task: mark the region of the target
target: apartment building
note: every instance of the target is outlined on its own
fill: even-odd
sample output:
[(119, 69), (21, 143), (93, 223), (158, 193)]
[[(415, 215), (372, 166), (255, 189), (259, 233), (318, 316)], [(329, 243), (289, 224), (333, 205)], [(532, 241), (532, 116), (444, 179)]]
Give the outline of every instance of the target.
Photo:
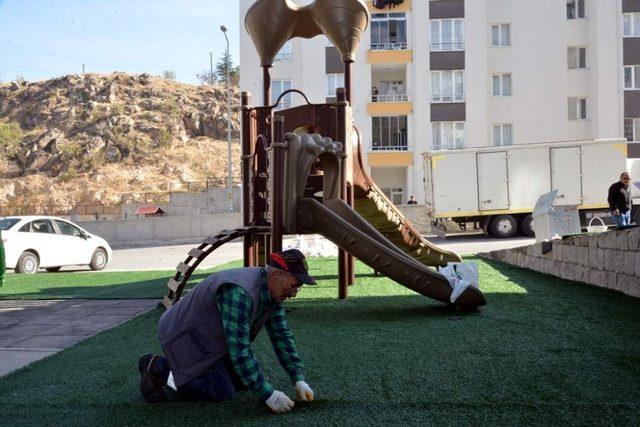
[[(373, 179), (396, 204), (405, 203), (412, 194), (421, 204), (425, 197), (422, 152), (476, 147), (620, 137), (640, 141), (640, 0), (405, 0), (400, 4), (378, 9), (368, 0), (371, 19), (352, 70), (353, 118), (362, 135), (363, 157)], [(343, 67), (337, 51), (325, 37), (320, 36), (309, 40), (295, 39), (285, 45), (272, 69), (272, 101), (289, 88), (301, 89), (312, 102), (332, 101), (336, 88), (344, 84)], [(241, 34), (241, 88), (255, 93), (254, 104), (260, 103), (262, 73), (256, 52), (247, 33)], [(291, 93), (282, 99), (279, 106), (283, 108), (301, 104), (302, 99)], [(254, 0), (240, 0), (240, 17), (244, 29), (244, 15)]]

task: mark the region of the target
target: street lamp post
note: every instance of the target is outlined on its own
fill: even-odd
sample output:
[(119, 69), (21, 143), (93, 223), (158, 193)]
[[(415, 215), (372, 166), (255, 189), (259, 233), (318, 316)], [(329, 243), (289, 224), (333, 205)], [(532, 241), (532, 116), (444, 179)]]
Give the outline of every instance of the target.
[(232, 158), (231, 135), (231, 122), (230, 77), (230, 65), (229, 40), (227, 36), (227, 28), (221, 24), (220, 29), (224, 34), (227, 46), (225, 58), (226, 78), (227, 108), (227, 139), (228, 149), (227, 194), (229, 206), (229, 211), (233, 212), (232, 175)]

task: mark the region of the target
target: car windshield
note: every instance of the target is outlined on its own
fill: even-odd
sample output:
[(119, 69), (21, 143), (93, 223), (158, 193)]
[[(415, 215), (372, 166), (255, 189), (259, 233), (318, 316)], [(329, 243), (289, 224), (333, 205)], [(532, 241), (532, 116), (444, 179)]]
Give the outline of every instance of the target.
[(21, 220), (18, 218), (0, 218), (0, 230), (3, 231), (9, 230), (11, 228), (17, 223)]

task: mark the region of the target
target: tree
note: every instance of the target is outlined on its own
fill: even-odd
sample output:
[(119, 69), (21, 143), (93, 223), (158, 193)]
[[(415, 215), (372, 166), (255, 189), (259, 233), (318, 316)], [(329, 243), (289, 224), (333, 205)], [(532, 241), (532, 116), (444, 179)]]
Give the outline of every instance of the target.
[(233, 60), (230, 53), (227, 55), (226, 51), (225, 51), (216, 65), (215, 74), (218, 82), (225, 83), (226, 81), (227, 63), (229, 67), (230, 85), (234, 86), (239, 84), (239, 67), (233, 65)]
[(174, 71), (170, 70), (165, 70), (164, 72), (163, 70), (162, 76), (164, 79), (171, 80), (175, 80), (176, 78), (176, 74)]
[(211, 84), (212, 81), (215, 81), (215, 72), (212, 76), (210, 69), (196, 75), (197, 79), (203, 84)]

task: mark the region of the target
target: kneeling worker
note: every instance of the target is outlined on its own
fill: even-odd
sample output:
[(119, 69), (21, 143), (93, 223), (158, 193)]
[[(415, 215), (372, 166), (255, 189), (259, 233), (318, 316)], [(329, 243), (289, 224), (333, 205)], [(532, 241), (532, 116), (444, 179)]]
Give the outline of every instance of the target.
[(158, 327), (158, 335), (164, 355), (145, 354), (139, 358), (138, 367), (142, 376), (140, 389), (144, 399), (151, 403), (167, 401), (164, 385), (169, 385), (185, 398), (218, 402), (235, 398), (237, 390), (250, 390), (275, 413), (289, 412), (295, 403), (283, 392), (276, 390), (266, 381), (250, 346), (260, 330), (265, 326), (280, 363), (289, 375), (294, 385), (297, 400), (310, 401), (314, 399), (314, 392), (305, 381), (302, 361), (297, 352), (293, 335), (288, 326), (282, 301), (296, 296), (302, 284), (316, 284), (309, 274), (306, 260), (300, 251), (293, 249), (271, 254), (269, 263), (265, 268), (255, 267), (232, 269), (212, 274), (162, 315)]

